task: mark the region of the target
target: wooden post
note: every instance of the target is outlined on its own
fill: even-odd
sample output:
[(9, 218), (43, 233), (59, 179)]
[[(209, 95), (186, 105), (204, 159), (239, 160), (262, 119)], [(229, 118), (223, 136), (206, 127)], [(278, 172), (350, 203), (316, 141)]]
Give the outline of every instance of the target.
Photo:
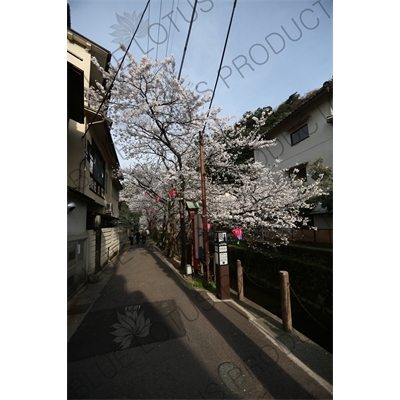
[(241, 260), (237, 260), (237, 278), (238, 292), (238, 296), (239, 300), (243, 300), (244, 296), (243, 274), (243, 269), (241, 264)]
[(283, 330), (286, 332), (292, 332), (292, 320), (291, 309), (290, 294), (290, 290), (289, 275), (287, 271), (279, 271), (280, 276), (281, 298), (281, 306), (282, 316)]
[(207, 206), (206, 193), (206, 176), (204, 158), (204, 140), (203, 131), (199, 131), (200, 157), (201, 186), (202, 200), (202, 205), (203, 243), (203, 256), (204, 272), (204, 276), (207, 282), (210, 282), (210, 273), (209, 264), (210, 262), (208, 234)]
[(216, 281), (216, 259), (215, 254), (214, 252), (213, 261), (213, 273), (214, 281)]

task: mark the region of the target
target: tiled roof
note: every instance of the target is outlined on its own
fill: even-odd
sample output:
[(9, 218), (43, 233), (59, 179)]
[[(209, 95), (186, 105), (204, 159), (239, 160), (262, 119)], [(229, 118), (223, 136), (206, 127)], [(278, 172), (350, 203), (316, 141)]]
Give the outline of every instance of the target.
[(316, 90), (314, 94), (307, 98), (302, 101), (295, 109), (290, 112), (290, 114), (285, 117), (280, 121), (263, 133), (264, 134), (266, 134), (291, 117), (294, 113), (298, 111), (320, 95), (330, 90), (332, 90), (333, 86), (333, 79), (330, 80), (325, 82), (324, 82), (323, 86), (320, 89)]

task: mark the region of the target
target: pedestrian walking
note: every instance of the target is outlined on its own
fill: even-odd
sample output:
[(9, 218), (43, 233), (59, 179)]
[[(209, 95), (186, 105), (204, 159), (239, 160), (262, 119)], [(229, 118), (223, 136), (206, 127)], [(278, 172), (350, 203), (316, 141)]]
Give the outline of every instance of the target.
[(137, 231), (135, 236), (136, 238), (136, 242), (138, 246), (139, 244), (140, 238), (141, 236), (139, 231)]
[(145, 244), (146, 242), (146, 235), (147, 237), (146, 232), (146, 230), (143, 230), (141, 234), (142, 244)]
[(130, 233), (130, 237), (129, 235), (130, 239), (130, 244), (133, 245), (133, 239), (134, 237), (133, 228)]

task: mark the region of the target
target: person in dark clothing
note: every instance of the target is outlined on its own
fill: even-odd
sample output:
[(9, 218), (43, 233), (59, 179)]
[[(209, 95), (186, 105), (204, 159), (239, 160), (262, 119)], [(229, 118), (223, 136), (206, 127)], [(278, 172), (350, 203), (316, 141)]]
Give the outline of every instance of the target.
[(141, 233), (142, 244), (145, 244), (146, 242), (146, 232), (144, 229)]
[(133, 239), (134, 235), (133, 230), (131, 230), (130, 235), (130, 244), (133, 245)]
[(137, 231), (135, 236), (136, 238), (136, 242), (138, 246), (140, 240), (140, 236), (141, 236), (139, 231)]

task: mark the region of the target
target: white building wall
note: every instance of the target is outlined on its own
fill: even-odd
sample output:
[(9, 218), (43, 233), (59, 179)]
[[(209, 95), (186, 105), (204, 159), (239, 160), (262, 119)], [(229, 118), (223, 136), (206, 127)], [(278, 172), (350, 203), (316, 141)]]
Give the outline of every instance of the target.
[[(295, 121), (278, 134), (276, 138), (276, 146), (255, 150), (255, 160), (267, 165), (273, 165), (276, 159), (281, 159), (282, 161), (279, 165), (280, 168), (289, 168), (306, 162), (310, 163), (315, 161), (319, 156), (323, 158), (323, 163), (325, 167), (333, 167), (333, 128), (332, 123), (327, 123), (326, 118), (331, 112), (329, 103), (326, 101), (317, 108), (308, 113), (309, 117), (303, 124), (301, 121)], [(298, 125), (299, 128), (308, 123), (309, 137), (298, 143), (292, 146), (291, 142), (290, 133), (292, 133), (291, 127)]]
[[(333, 123), (327, 123), (327, 117), (332, 115), (332, 107), (328, 99), (312, 108), (305, 109), (303, 113), (298, 113), (295, 118), (289, 118), (284, 123), (283, 121), (281, 130), (275, 132), (268, 139), (276, 138), (276, 145), (271, 147), (255, 150), (254, 155), (255, 160), (260, 162), (265, 165), (274, 165), (276, 158), (281, 160), (278, 168), (283, 169), (295, 167), (296, 165), (307, 164), (306, 169), (308, 174), (310, 165), (320, 156), (323, 160), (324, 167), (333, 167)], [(323, 214), (314, 214), (314, 226), (321, 230), (331, 230), (333, 226), (332, 214), (325, 213)], [(308, 125), (309, 137), (294, 145), (291, 144), (291, 133), (307, 124)], [(320, 239), (326, 242), (332, 242), (332, 237)], [(320, 231), (319, 236), (327, 233)], [(312, 177), (307, 177), (309, 183)]]
[[(89, 87), (89, 80), (91, 65), (91, 54), (85, 49), (90, 49), (91, 45), (88, 43), (85, 44), (81, 43), (76, 43), (74, 39), (72, 38), (72, 34), (68, 34), (67, 45), (67, 50), (74, 54), (67, 53), (67, 61), (74, 65), (78, 68), (85, 72), (84, 77), (84, 87)], [(78, 56), (79, 58), (75, 57), (74, 55)]]

